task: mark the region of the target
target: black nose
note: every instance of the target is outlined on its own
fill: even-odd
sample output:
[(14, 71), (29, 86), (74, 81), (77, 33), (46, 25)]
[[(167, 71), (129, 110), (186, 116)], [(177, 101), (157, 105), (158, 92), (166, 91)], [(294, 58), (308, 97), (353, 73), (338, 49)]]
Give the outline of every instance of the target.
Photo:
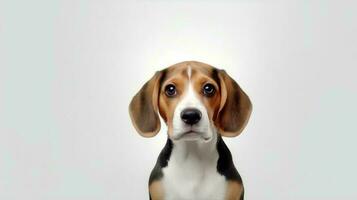
[(181, 119), (187, 124), (191, 125), (195, 124), (199, 122), (201, 118), (201, 112), (197, 109), (191, 108), (190, 108), (183, 110), (181, 113)]

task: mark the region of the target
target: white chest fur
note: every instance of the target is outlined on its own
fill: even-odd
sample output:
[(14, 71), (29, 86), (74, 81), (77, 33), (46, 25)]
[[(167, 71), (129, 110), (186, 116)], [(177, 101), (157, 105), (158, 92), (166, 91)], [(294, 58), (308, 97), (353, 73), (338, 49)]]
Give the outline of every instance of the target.
[[(195, 142), (184, 142), (174, 145), (168, 165), (168, 166), (163, 169), (163, 183), (165, 196), (165, 200), (224, 200), (226, 191), (226, 184), (225, 177), (221, 175), (217, 172), (217, 168), (218, 153), (214, 145), (198, 144)], [(217, 141), (213, 139), (213, 144)]]

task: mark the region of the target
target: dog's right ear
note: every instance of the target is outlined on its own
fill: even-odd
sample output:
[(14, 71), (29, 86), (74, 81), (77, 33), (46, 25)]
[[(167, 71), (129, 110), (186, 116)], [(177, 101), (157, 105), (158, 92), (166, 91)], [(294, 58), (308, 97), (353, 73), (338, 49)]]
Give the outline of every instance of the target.
[(159, 70), (149, 81), (145, 83), (138, 93), (134, 96), (129, 106), (129, 111), (132, 122), (135, 128), (140, 135), (144, 137), (152, 137), (156, 135), (160, 130), (161, 125), (158, 113), (158, 104), (160, 88), (160, 82), (163, 72)]

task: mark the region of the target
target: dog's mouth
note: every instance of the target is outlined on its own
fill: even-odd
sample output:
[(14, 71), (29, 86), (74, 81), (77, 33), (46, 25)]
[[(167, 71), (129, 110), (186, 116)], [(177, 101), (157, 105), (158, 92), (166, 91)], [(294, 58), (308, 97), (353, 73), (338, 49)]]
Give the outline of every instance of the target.
[(200, 134), (200, 132), (192, 130), (188, 130), (188, 131), (182, 133), (182, 135), (189, 135)]
[(190, 129), (190, 130), (184, 132), (178, 135), (174, 138), (172, 139), (176, 140), (180, 140), (181, 139), (190, 141), (191, 140), (195, 140), (202, 139), (206, 141), (210, 139), (210, 137), (208, 137), (202, 132)]

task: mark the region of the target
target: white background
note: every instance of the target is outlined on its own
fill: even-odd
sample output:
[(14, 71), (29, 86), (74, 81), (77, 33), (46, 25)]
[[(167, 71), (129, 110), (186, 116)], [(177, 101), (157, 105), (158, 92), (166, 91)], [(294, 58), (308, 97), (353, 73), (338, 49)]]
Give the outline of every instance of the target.
[(225, 140), (233, 154), (235, 163), (244, 181), (247, 200), (342, 200), (357, 199), (356, 181), (357, 103), (357, 21), (356, 4), (351, 1), (232, 1), (127, 1), (38, 1), (9, 1), (0, 1), (0, 199), (99, 200), (136, 200), (147, 199), (147, 182), (150, 172), (165, 141), (166, 136), (165, 127), (156, 138), (148, 139), (140, 137), (132, 127), (128, 114), (128, 105), (132, 97), (155, 71), (184, 60), (198, 60), (224, 69), (237, 81), (250, 97), (253, 104), (251, 120), (241, 136)]

